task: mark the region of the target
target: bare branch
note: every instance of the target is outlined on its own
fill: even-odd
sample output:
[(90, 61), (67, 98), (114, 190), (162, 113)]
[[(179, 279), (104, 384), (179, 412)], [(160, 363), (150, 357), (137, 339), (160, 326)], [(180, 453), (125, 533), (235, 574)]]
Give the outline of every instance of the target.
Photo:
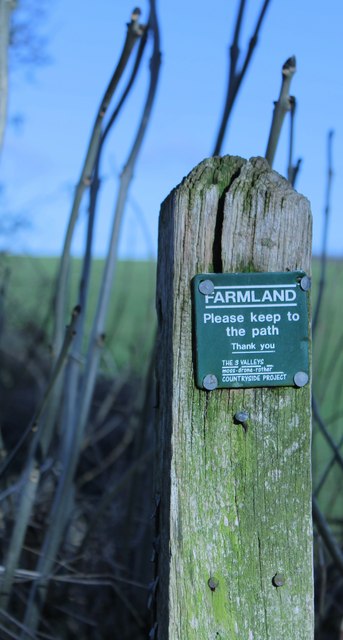
[(104, 143), (132, 87), (140, 66), (147, 39), (147, 30), (145, 30), (139, 46), (134, 66), (130, 77), (124, 91), (105, 128), (100, 140), (91, 185), (86, 245), (79, 288), (79, 303), (84, 311), (79, 320), (76, 339), (73, 346), (73, 351), (70, 355), (68, 366), (64, 382), (64, 404), (62, 421), (66, 455), (72, 445), (75, 429), (77, 424), (78, 406), (79, 380), (82, 359), (81, 352), (84, 333), (85, 313), (87, 303), (91, 269), (92, 256), (93, 234), (96, 212), (97, 199), (99, 191), (100, 182), (99, 171), (101, 154), (104, 147)]
[(236, 23), (233, 42), (230, 48), (230, 60), (229, 83), (229, 88), (232, 92), (235, 82), (236, 74), (236, 69), (240, 52), (239, 44), (239, 40), (243, 17), (245, 9), (246, 0), (241, 0), (236, 21)]
[(259, 31), (260, 31), (270, 0), (264, 0), (264, 3), (261, 9), (256, 25), (254, 33), (250, 40), (248, 49), (241, 71), (239, 75), (239, 82), (237, 88), (237, 92), (246, 72), (253, 54), (255, 48), (258, 42)]
[(293, 159), (294, 133), (294, 126), (296, 107), (296, 100), (294, 96), (290, 96), (290, 129), (289, 152), (288, 169), (287, 173), (289, 181), (294, 188), (296, 180), (301, 164), (301, 159), (298, 159), (294, 166)]
[(83, 434), (88, 415), (100, 356), (101, 344), (100, 337), (105, 333), (105, 322), (116, 265), (119, 235), (129, 188), (132, 178), (134, 168), (145, 133), (156, 93), (160, 62), (159, 37), (157, 23), (155, 15), (154, 4), (152, 0), (151, 5), (152, 9), (149, 24), (154, 34), (154, 48), (150, 68), (151, 76), (149, 89), (146, 102), (136, 137), (127, 162), (121, 175), (119, 192), (114, 215), (108, 254), (106, 260), (101, 288), (99, 295), (98, 304), (92, 332), (86, 366), (86, 377), (83, 385), (82, 396), (83, 400), (81, 413), (79, 418), (80, 430)]
[[(140, 10), (136, 9), (132, 12), (131, 20), (128, 25), (126, 37), (121, 55), (100, 104), (95, 120), (81, 174), (76, 188), (63, 248), (57, 280), (55, 299), (54, 330), (53, 345), (54, 357), (57, 357), (60, 348), (62, 331), (64, 326), (67, 287), (71, 245), (81, 203), (85, 190), (91, 185), (101, 139), (101, 131), (103, 124), (103, 120), (115, 91), (127, 65), (137, 39), (144, 33), (145, 29), (138, 21), (140, 14)], [(48, 429), (52, 429), (60, 406), (59, 401), (62, 389), (62, 383), (55, 386), (46, 418)], [(68, 398), (69, 406), (65, 405), (64, 410), (72, 413), (76, 408), (70, 406), (70, 400), (73, 395), (73, 389), (69, 389)], [(78, 322), (79, 333), (83, 334), (83, 315)], [(77, 378), (73, 378), (75, 394)], [(85, 268), (90, 268), (89, 261)]]
[(126, 38), (121, 56), (100, 104), (93, 127), (86, 156), (78, 183), (76, 189), (63, 248), (57, 283), (55, 310), (55, 321), (54, 348), (56, 355), (60, 349), (62, 329), (64, 324), (65, 312), (65, 303), (69, 261), (71, 244), (80, 206), (84, 192), (90, 185), (100, 141), (102, 123), (113, 95), (121, 78), (138, 37), (142, 35), (143, 31), (142, 27), (138, 25), (137, 18), (139, 14), (135, 11), (131, 17), (131, 21), (128, 25)]
[(153, 52), (150, 67), (150, 82), (145, 105), (136, 137), (126, 165), (122, 174), (118, 198), (115, 211), (109, 250), (105, 266), (104, 273), (86, 366), (86, 373), (85, 382), (81, 391), (81, 402), (79, 418), (73, 439), (72, 448), (68, 453), (68, 458), (61, 474), (50, 516), (50, 525), (47, 529), (36, 571), (42, 575), (42, 579), (33, 585), (27, 604), (26, 613), (24, 622), (32, 629), (36, 629), (39, 619), (40, 611), (44, 602), (45, 587), (61, 541), (70, 512), (71, 489), (87, 420), (89, 408), (94, 386), (99, 359), (99, 339), (103, 342), (103, 330), (99, 330), (104, 324), (116, 262), (119, 233), (124, 211), (127, 194), (132, 177), (134, 168), (148, 124), (156, 92), (160, 64), (159, 33), (154, 0), (150, 0), (150, 9), (149, 26), (154, 38)]
[(282, 68), (282, 83), (279, 98), (275, 105), (273, 115), (271, 128), (265, 156), (271, 167), (272, 167), (279, 138), (284, 118), (287, 112), (290, 111), (292, 100), (289, 94), (289, 91), (292, 78), (296, 70), (296, 61), (295, 56), (291, 56), (284, 64)]
[(253, 35), (250, 40), (248, 49), (240, 71), (236, 70), (240, 51), (239, 46), (239, 39), (241, 27), (245, 9), (245, 0), (240, 0), (240, 4), (236, 21), (233, 43), (230, 48), (230, 65), (228, 85), (223, 114), (213, 152), (213, 155), (219, 155), (221, 150), (230, 115), (239, 89), (248, 67), (258, 40), (259, 32), (267, 9), (269, 4), (270, 0), (264, 0)]
[(324, 220), (322, 240), (321, 266), (319, 286), (317, 299), (313, 315), (312, 330), (314, 335), (318, 322), (323, 296), (325, 288), (326, 280), (327, 254), (327, 245), (329, 225), (330, 218), (331, 196), (333, 176), (332, 153), (332, 147), (334, 131), (330, 130), (328, 134), (327, 143), (327, 179), (326, 194), (324, 216)]

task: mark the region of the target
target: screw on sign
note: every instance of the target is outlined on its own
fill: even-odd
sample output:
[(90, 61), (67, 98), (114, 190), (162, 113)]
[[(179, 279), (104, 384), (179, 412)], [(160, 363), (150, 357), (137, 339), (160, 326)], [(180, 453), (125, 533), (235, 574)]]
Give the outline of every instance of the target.
[(203, 386), (205, 389), (210, 391), (216, 389), (218, 385), (218, 381), (216, 376), (213, 374), (208, 374), (204, 377), (203, 382)]
[(272, 581), (273, 586), (277, 587), (277, 588), (282, 586), (285, 584), (285, 580), (284, 575), (280, 573), (277, 573), (273, 576)]
[(310, 290), (311, 286), (311, 278), (310, 278), (307, 276), (303, 276), (300, 281), (300, 286), (303, 291), (307, 291)]
[(305, 386), (308, 383), (309, 377), (306, 372), (300, 371), (294, 375), (294, 382), (295, 386), (300, 388), (301, 387)]
[(219, 581), (214, 577), (210, 577), (208, 581), (208, 585), (211, 591), (214, 592), (219, 585)]
[(208, 279), (204, 280), (199, 283), (199, 291), (204, 295), (211, 295), (214, 291), (214, 285), (212, 281)]
[(241, 424), (246, 432), (248, 429), (248, 425), (249, 413), (244, 411), (238, 411), (240, 412), (236, 412), (234, 416), (234, 420), (235, 424)]

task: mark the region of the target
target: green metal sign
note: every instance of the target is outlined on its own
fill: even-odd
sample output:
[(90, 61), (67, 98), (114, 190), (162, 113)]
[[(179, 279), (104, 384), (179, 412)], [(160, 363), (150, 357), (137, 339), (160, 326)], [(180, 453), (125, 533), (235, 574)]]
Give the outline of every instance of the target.
[(192, 281), (195, 358), (195, 380), (198, 387), (203, 389), (284, 386), (302, 387), (309, 382), (308, 338), (309, 334), (309, 298), (310, 280), (303, 271), (277, 273), (197, 274)]

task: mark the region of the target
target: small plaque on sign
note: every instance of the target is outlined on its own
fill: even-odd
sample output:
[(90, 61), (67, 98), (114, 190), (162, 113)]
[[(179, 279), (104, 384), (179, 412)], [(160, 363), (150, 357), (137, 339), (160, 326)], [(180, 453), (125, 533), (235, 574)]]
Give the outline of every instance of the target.
[(310, 280), (303, 271), (292, 272), (225, 274), (199, 274), (192, 279), (194, 322), (195, 368), (196, 385), (202, 389), (254, 387), (287, 386), (301, 387), (308, 383), (309, 373), (308, 339), (309, 335), (309, 298)]

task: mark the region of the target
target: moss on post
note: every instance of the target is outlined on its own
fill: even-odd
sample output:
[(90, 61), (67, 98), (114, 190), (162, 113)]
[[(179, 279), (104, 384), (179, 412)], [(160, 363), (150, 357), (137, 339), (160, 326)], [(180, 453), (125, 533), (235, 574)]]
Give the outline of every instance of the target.
[[(222, 270), (226, 272), (303, 270), (310, 274), (311, 236), (311, 215), (308, 201), (297, 193), (259, 157), (250, 161), (228, 156), (211, 158), (198, 165), (170, 195), (162, 205), (160, 221), (157, 302), (159, 321), (159, 341), (157, 374), (159, 391), (158, 452), (156, 464), (156, 490), (161, 499), (157, 523), (160, 546), (156, 569), (159, 578), (156, 599), (159, 640), (290, 640), (313, 640), (312, 541), (310, 442), (310, 386), (297, 389), (290, 387), (205, 391), (197, 389), (194, 384), (192, 342), (191, 280), (194, 274)], [(250, 416), (248, 430), (235, 423), (234, 415), (244, 409)]]

